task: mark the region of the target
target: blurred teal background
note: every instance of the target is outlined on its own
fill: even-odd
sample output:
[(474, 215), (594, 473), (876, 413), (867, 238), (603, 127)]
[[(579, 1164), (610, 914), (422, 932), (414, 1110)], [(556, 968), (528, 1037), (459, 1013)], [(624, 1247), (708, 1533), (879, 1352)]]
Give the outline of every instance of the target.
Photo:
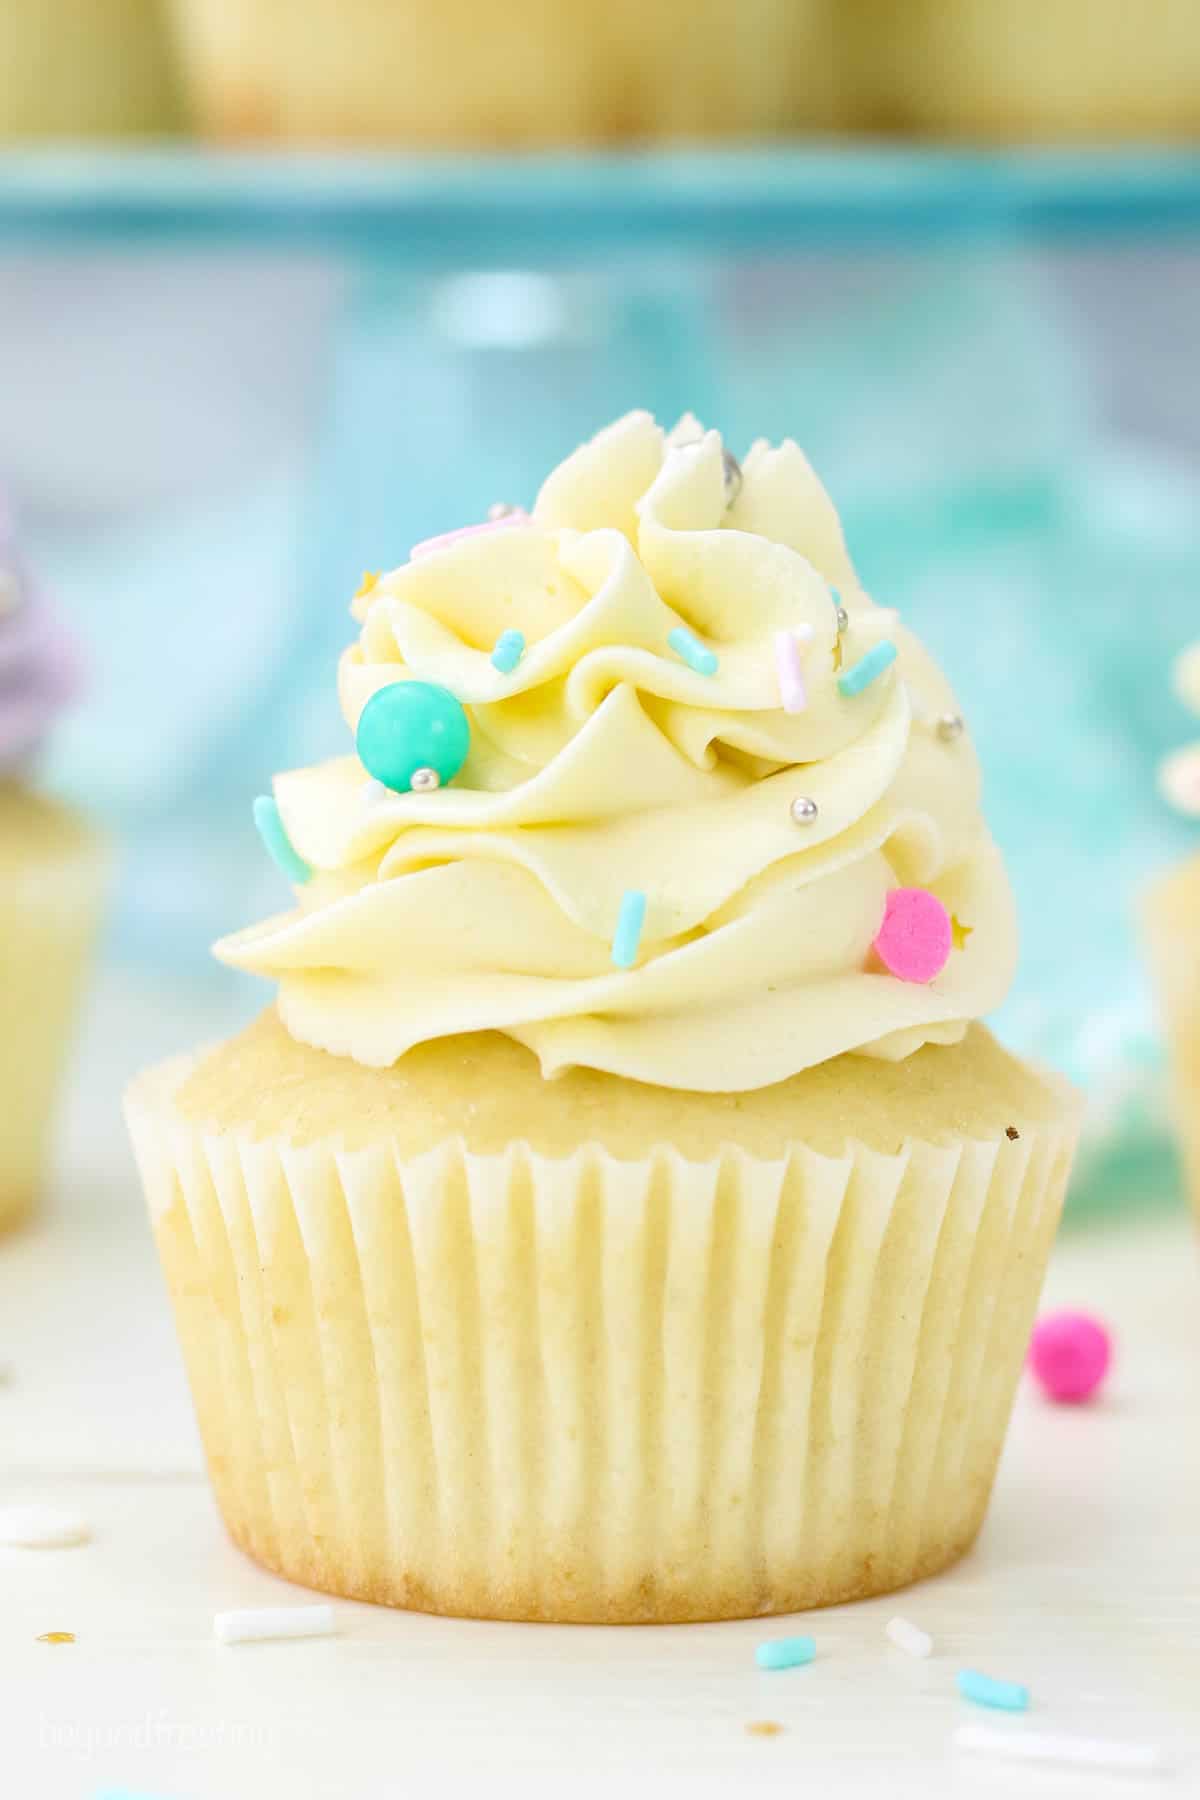
[(200, 982), (245, 1011), (246, 987), (207, 959), (210, 939), (287, 901), (253, 834), (249, 804), (274, 770), (346, 749), (333, 678), (360, 572), (401, 562), (413, 540), (481, 516), (495, 499), (529, 503), (545, 473), (582, 438), (634, 405), (670, 420), (691, 409), (740, 449), (757, 436), (798, 438), (835, 496), (859, 570), (877, 598), (900, 607), (951, 672), (986, 762), (989, 814), (1015, 876), (1026, 934), (1022, 976), (999, 1024), (1015, 1045), (1063, 1064), (1088, 1086), (1093, 1118), (1079, 1195), (1094, 1201), (1154, 1184), (1165, 1149), (1157, 1049), (1132, 921), (1139, 886), (1190, 841), (1156, 796), (1155, 761), (1187, 731), (1167, 685), (1170, 657), (1200, 630), (1200, 158), (1178, 154), (1004, 155), (783, 149), (628, 158), (420, 161), (43, 154), (9, 157), (0, 194), (0, 476), (13, 490), (35, 558), (77, 621), (95, 667), (91, 698), (55, 741), (50, 779), (113, 822), (125, 846), (109, 956), (159, 972), (166, 998)]

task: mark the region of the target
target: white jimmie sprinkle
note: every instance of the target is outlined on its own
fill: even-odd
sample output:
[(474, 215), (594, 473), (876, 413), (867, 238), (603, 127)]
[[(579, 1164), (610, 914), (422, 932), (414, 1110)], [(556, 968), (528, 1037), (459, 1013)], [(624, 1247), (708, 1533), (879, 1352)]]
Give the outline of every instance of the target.
[(321, 1604), (312, 1606), (245, 1609), (215, 1613), (213, 1620), (214, 1634), (218, 1641), (228, 1644), (272, 1639), (313, 1637), (331, 1635), (336, 1632), (335, 1609), (330, 1605)]
[(886, 1636), (899, 1649), (914, 1657), (927, 1658), (932, 1654), (934, 1646), (932, 1637), (913, 1623), (898, 1616), (891, 1619), (886, 1626)]
[(1157, 1744), (1115, 1741), (1067, 1734), (1021, 1731), (973, 1724), (960, 1726), (955, 1733), (953, 1741), (958, 1748), (991, 1754), (1015, 1760), (1085, 1767), (1117, 1773), (1141, 1774), (1165, 1772), (1167, 1766), (1163, 1753)]
[(59, 1507), (38, 1504), (0, 1508), (0, 1545), (23, 1548), (65, 1548), (87, 1543), (91, 1536), (90, 1524), (78, 1514)]

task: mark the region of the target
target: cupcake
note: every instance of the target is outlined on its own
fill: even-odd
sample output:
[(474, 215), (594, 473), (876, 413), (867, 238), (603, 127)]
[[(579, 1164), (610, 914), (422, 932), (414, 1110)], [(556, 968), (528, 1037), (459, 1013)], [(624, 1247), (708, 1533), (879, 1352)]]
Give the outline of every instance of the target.
[(842, 16), (850, 40), (846, 51), (859, 116), (876, 127), (997, 140), (1189, 138), (1200, 133), (1200, 8), (1188, 0), (1003, 0), (910, 0), (902, 10), (887, 0), (853, 0)]
[[(1146, 923), (1162, 1018), (1172, 1059), (1175, 1121), (1193, 1202), (1200, 1217), (1200, 852), (1155, 884), (1147, 898)], [(1183, 815), (1200, 820), (1200, 742), (1174, 752), (1162, 765), (1161, 784), (1165, 797)], [(1176, 688), (1182, 698), (1200, 714), (1200, 646), (1200, 641), (1180, 657), (1176, 666)]]
[(0, 498), (0, 995), (0, 1090), (5, 1098), (0, 1133), (0, 1229), (27, 1213), (41, 1187), (53, 1105), (77, 1007), (102, 896), (105, 857), (99, 838), (73, 811), (36, 791), (31, 776), (36, 753), (57, 713), (72, 697), (79, 683), (75, 651), (17, 552), (9, 514)]
[(175, 72), (167, 36), (164, 0), (0, 0), (0, 139), (107, 137), (167, 132), (180, 126)]
[(980, 813), (977, 759), (947, 683), (915, 640), (859, 587), (831, 504), (797, 446), (755, 444), (743, 466), (690, 420), (670, 436), (640, 412), (602, 432), (549, 476), (534, 506), (417, 546), (403, 568), (365, 580), (352, 606), (361, 631), (340, 664), (340, 698), (356, 753), (282, 777), (254, 809), (265, 843), (295, 886), (294, 908), (217, 946), (223, 961), (276, 982), (276, 1003), (237, 1038), (139, 1077), (127, 1110), (220, 1505), (234, 1539), (268, 1567), (322, 1590), (428, 1611), (537, 1621), (684, 1621), (788, 1611), (886, 1591), (951, 1564), (980, 1529), (1079, 1127), (1073, 1090), (1005, 1053), (979, 1021), (1008, 989), (1017, 950), (1011, 890)]
[(594, 143), (755, 133), (830, 122), (836, 110), (832, 0), (745, 0), (734, 21), (719, 0), (604, 0), (517, 0), (501, 9), (455, 0), (432, 6), (412, 0), (293, 0), (285, 7), (262, 0), (174, 0), (193, 105), (204, 130), (221, 139), (493, 147)]

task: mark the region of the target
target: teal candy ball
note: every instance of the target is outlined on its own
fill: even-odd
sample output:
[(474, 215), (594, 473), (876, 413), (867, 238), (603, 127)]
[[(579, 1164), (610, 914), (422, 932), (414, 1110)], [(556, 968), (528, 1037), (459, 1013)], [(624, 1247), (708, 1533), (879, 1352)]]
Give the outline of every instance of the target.
[(460, 771), (470, 748), (470, 726), (464, 706), (447, 690), (434, 684), (414, 680), (397, 682), (375, 692), (360, 714), (356, 736), (357, 754), (369, 774), (389, 789), (406, 793), (412, 788), (414, 775), (421, 769), (433, 769), (444, 786)]

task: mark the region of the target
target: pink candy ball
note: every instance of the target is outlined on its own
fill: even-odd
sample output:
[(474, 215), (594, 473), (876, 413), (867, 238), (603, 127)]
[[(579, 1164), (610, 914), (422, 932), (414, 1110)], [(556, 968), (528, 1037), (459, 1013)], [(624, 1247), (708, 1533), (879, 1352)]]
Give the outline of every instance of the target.
[(952, 946), (952, 924), (946, 908), (931, 892), (917, 888), (893, 889), (887, 896), (884, 918), (874, 942), (874, 949), (888, 971), (898, 979), (926, 985), (941, 972), (949, 958)]
[(1103, 1379), (1110, 1364), (1112, 1347), (1109, 1333), (1099, 1321), (1083, 1313), (1064, 1311), (1047, 1315), (1037, 1322), (1030, 1342), (1029, 1361), (1035, 1377), (1049, 1398), (1057, 1403), (1078, 1403), (1088, 1400)]

